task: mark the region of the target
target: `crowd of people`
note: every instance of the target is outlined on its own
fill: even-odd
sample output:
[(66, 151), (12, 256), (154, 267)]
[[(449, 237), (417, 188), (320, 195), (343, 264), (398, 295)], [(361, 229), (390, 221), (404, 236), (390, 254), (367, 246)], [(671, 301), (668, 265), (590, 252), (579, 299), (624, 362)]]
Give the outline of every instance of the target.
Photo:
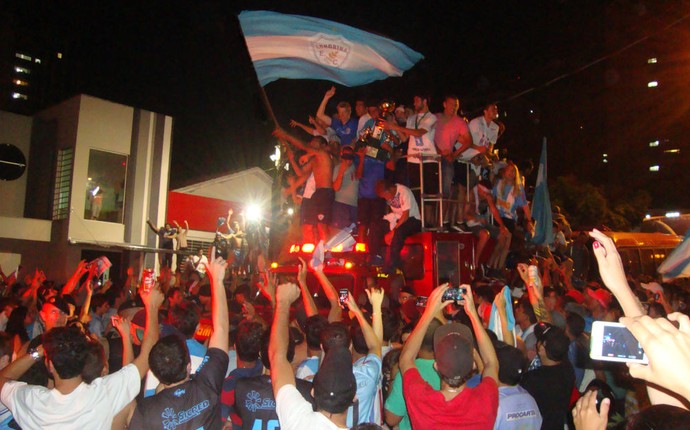
[[(332, 87), (325, 95), (314, 116), (310, 116), (307, 125), (294, 120), (289, 124), (307, 139), (278, 128), (273, 134), (283, 142), (290, 168), (284, 185), (284, 192), (294, 206), (301, 208), (299, 223), (303, 240), (311, 243), (326, 242), (336, 229), (351, 229), (360, 242), (368, 243), (371, 255), (370, 265), (383, 265), (382, 272), (391, 274), (400, 268), (399, 253), (406, 238), (422, 230), (471, 232), (479, 238), (475, 266), (481, 278), (491, 271), (493, 276), (502, 274), (511, 245), (520, 248), (523, 237), (529, 237), (534, 231), (529, 209), (524, 178), (515, 162), (506, 158), (500, 159), (494, 146), (505, 130), (504, 124), (498, 120), (498, 106), (493, 102), (481, 103), (479, 115), (469, 121), (459, 114), (460, 102), (457, 96), (447, 94), (442, 101), (443, 110), (435, 114), (430, 111), (431, 98), (423, 93), (414, 96), (412, 107), (398, 106), (388, 100), (356, 100), (354, 116), (349, 101), (339, 101), (333, 115), (326, 114), (326, 107), (337, 91)], [(495, 239), (491, 253), (486, 256), (482, 254), (490, 238)], [(531, 171), (531, 161), (524, 166)]]
[[(406, 287), (396, 294), (379, 287), (377, 278), (368, 278), (365, 295), (341, 297), (321, 268), (302, 261), (294, 278), (263, 272), (257, 297), (248, 285), (237, 285), (227, 262), (212, 249), (205, 261), (202, 286), (182, 284), (165, 269), (154, 284), (131, 277), (124, 285), (99, 285), (95, 265), (81, 262), (67, 284), (58, 287), (39, 271), (24, 277), (2, 275), (4, 285), (0, 321), (0, 428), (47, 429), (161, 428), (166, 429), (318, 429), (421, 429), (438, 428), (517, 429), (601, 429), (684, 428), (690, 413), (685, 409), (690, 396), (684, 376), (690, 372), (690, 325), (686, 305), (689, 294), (673, 284), (639, 283), (627, 276), (612, 240), (596, 230), (590, 233), (603, 284), (574, 285), (572, 269), (561, 279), (549, 272), (560, 270), (530, 259), (518, 263), (509, 287), (479, 281), (459, 286), (439, 285), (423, 303)], [(590, 359), (590, 332), (594, 321), (620, 321), (630, 330), (647, 354), (649, 365), (613, 363)], [(320, 307), (306, 283), (310, 271), (317, 280), (328, 304)], [(197, 338), (200, 319), (209, 319), (212, 330), (207, 340)]]
[[(687, 427), (690, 393), (685, 377), (690, 371), (690, 295), (681, 285), (641, 281), (628, 276), (612, 240), (600, 232), (574, 233), (558, 208), (554, 208), (555, 241), (551, 247), (533, 248), (523, 245), (533, 230), (524, 178), (514, 161), (497, 159), (493, 146), (504, 129), (493, 103), (484, 104), (483, 114), (468, 123), (458, 115), (459, 101), (454, 95), (444, 98), (442, 114), (430, 114), (428, 96), (415, 96), (412, 110), (401, 106), (381, 113), (392, 104), (358, 100), (355, 119), (347, 102), (338, 103), (336, 116), (324, 114), (335, 89), (330, 89), (309, 124), (291, 123), (313, 135), (308, 142), (279, 128), (274, 134), (285, 143), (292, 170), (284, 191), (301, 205), (301, 228), (304, 242), (327, 241), (335, 229), (349, 229), (369, 244), (370, 263), (395, 274), (401, 266), (399, 253), (407, 236), (422, 230), (422, 212), (427, 210), (439, 229), (470, 231), (478, 237), (474, 264), (476, 275), (470, 284), (437, 286), (428, 297), (419, 297), (408, 286), (391, 287), (370, 276), (361, 294), (340, 294), (320, 265), (302, 260), (295, 275), (277, 275), (251, 259), (243, 216), (230, 212), (218, 222), (218, 237), (212, 249), (200, 249), (173, 273), (167, 252), (161, 253), (160, 274), (154, 279), (146, 269), (140, 278), (130, 268), (125, 282), (101, 282), (99, 264), (81, 262), (64, 286), (50, 281), (44, 272), (0, 274), (0, 429), (7, 429), (338, 429), (577, 429), (678, 429)], [(622, 322), (645, 350), (649, 364), (626, 364), (590, 358), (592, 327), (596, 321)], [(166, 251), (187, 251), (186, 227), (149, 225)], [(440, 195), (452, 203), (440, 214), (422, 204), (421, 195)], [(590, 252), (597, 263), (600, 279), (592, 279), (589, 268)], [(481, 252), (493, 238), (492, 253)], [(317, 289), (307, 283), (308, 276), (318, 282)]]

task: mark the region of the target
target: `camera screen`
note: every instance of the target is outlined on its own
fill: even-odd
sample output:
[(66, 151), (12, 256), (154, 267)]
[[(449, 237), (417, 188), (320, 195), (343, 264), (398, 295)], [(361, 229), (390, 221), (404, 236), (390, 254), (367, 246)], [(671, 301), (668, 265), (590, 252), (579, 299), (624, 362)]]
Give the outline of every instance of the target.
[(608, 326), (604, 326), (602, 340), (602, 356), (607, 357), (614, 357), (618, 358), (642, 360), (644, 356), (644, 352), (640, 344), (631, 332), (626, 327)]
[(347, 301), (348, 300), (348, 296), (349, 290), (345, 289), (340, 289), (339, 293), (339, 297), (340, 303), (344, 305)]

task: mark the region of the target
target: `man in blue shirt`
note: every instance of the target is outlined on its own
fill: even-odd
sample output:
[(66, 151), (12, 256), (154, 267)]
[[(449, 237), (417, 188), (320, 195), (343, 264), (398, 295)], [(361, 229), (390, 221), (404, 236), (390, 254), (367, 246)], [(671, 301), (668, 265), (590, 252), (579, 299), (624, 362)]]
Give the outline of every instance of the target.
[(351, 116), (351, 106), (348, 102), (344, 101), (339, 102), (337, 106), (337, 114), (332, 117), (326, 115), (325, 110), (327, 103), (336, 94), (336, 90), (333, 85), (325, 94), (323, 99), (317, 111), (317, 118), (333, 129), (340, 139), (342, 146), (351, 145), (357, 138), (358, 119)]

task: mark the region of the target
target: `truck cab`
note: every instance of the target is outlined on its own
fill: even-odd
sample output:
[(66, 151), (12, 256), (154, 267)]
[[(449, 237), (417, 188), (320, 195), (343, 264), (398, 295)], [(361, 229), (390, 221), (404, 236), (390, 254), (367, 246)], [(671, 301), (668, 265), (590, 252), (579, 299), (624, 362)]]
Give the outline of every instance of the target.
[[(472, 278), (475, 247), (475, 237), (470, 233), (450, 233), (422, 232), (408, 238), (401, 252), (403, 264), (404, 284), (412, 289), (417, 295), (428, 296), (435, 287), (447, 282), (457, 285), (470, 282)], [(365, 243), (356, 243), (352, 250), (344, 251), (336, 247), (325, 255), (323, 271), (337, 290), (347, 288), (357, 297), (366, 287), (368, 277), (376, 278), (378, 284), (390, 292), (391, 282), (396, 279), (400, 282), (399, 276), (388, 276), (380, 273), (380, 268), (368, 265), (369, 254)], [(315, 245), (308, 243), (290, 245), (289, 257), (284, 261), (272, 263), (271, 271), (281, 276), (282, 280), (296, 277), (301, 256), (307, 263), (311, 260)], [(308, 286), (315, 298), (322, 297), (321, 289), (316, 278), (309, 272), (307, 279)]]

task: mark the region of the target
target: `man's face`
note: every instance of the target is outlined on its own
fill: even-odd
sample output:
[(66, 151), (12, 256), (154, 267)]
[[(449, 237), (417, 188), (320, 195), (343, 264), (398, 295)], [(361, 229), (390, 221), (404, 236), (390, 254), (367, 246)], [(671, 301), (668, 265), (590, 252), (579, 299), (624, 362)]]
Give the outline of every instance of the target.
[(371, 106), (366, 108), (368, 113), (370, 116), (370, 117), (375, 119), (379, 117), (380, 116), (380, 112), (377, 106)]
[(172, 295), (170, 298), (170, 302), (171, 306), (174, 306), (178, 304), (182, 301), (183, 296), (181, 292), (176, 290)]
[(322, 143), (321, 139), (317, 138), (313, 138), (309, 143), (309, 146), (314, 149), (320, 149), (322, 145)]
[(487, 106), (484, 111), (485, 115), (492, 119), (497, 119), (499, 116), (498, 109), (496, 104), (492, 104), (492, 105)]
[(399, 302), (402, 304), (410, 300), (415, 298), (415, 296), (407, 292), (401, 292), (399, 296)]
[(337, 107), (338, 118), (343, 122), (345, 122), (351, 115), (351, 108), (347, 106), (343, 106), (345, 107)]
[(109, 309), (110, 308), (110, 304), (106, 301), (101, 306), (96, 309), (97, 314), (102, 315), (106, 313)]
[(379, 196), (387, 201), (389, 201), (393, 199), (394, 197), (394, 195), (392, 191), (387, 189), (386, 190), (382, 190), (379, 194)]
[(544, 303), (548, 311), (554, 310), (556, 308), (557, 300), (557, 295), (554, 291), (549, 293), (544, 298)]
[(46, 325), (46, 332), (56, 327), (65, 327), (67, 320), (67, 314), (55, 306), (49, 303), (44, 304), (40, 313), (41, 317)]
[(457, 98), (449, 97), (447, 98), (446, 98), (443, 104), (444, 108), (444, 110), (448, 113), (456, 114), (459, 109), (459, 101)]
[(364, 115), (367, 111), (367, 109), (364, 101), (358, 100), (355, 104), (355, 111), (357, 116), (360, 116)]
[(426, 105), (426, 101), (419, 96), (414, 96), (413, 100), (413, 104), (416, 112), (421, 112), (424, 108)]

